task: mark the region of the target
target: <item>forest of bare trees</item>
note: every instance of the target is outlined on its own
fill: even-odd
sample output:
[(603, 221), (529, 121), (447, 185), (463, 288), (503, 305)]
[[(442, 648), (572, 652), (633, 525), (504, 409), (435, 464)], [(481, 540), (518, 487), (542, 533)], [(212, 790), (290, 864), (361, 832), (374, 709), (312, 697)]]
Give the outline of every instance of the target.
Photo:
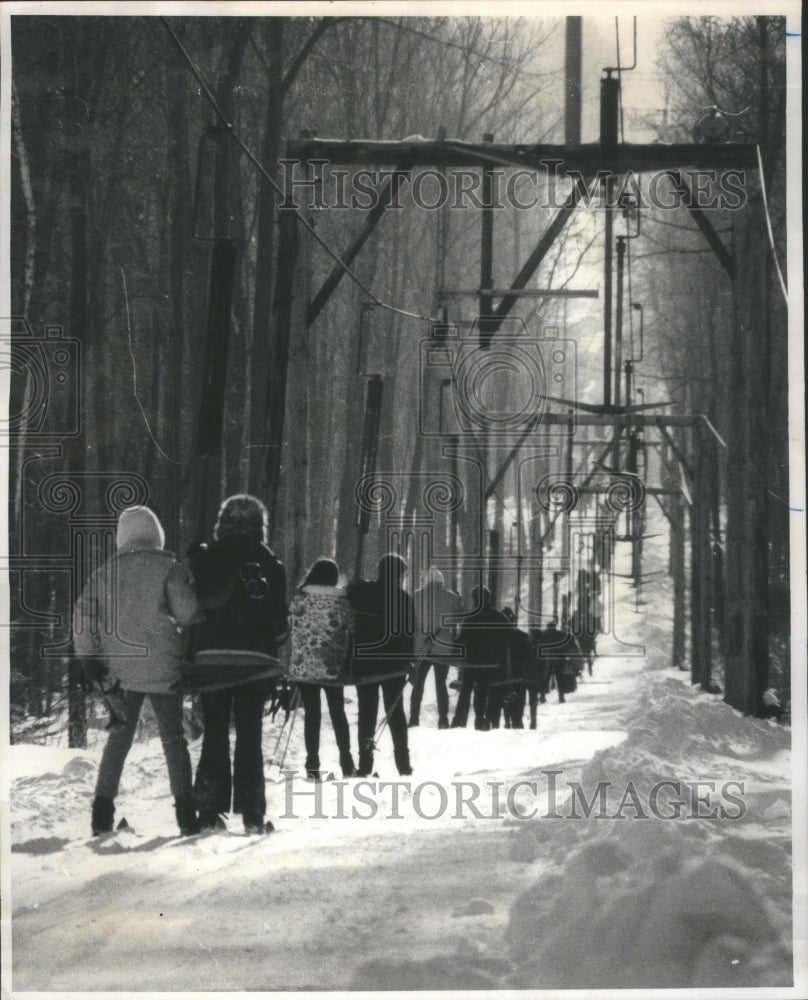
[[(10, 551), (21, 560), (12, 571), (12, 709), (15, 725), (55, 720), (75, 679), (68, 667), (70, 597), (92, 560), (75, 563), (79, 535), (108, 531), (110, 488), (124, 482), (131, 502), (149, 502), (166, 526), (169, 547), (181, 554), (210, 531), (217, 502), (231, 493), (250, 490), (268, 502), (273, 543), (295, 585), (316, 556), (333, 553), (345, 574), (354, 570), (357, 547), (355, 485), (359, 476), (366, 384), (359, 351), (370, 344), (385, 381), (377, 467), (416, 471), (424, 461), (417, 432), (419, 343), (439, 309), (439, 288), (473, 288), (479, 276), (479, 213), (390, 210), (350, 266), (361, 284), (346, 275), (312, 324), (293, 321), (335, 265), (322, 244), (341, 254), (363, 222), (361, 210), (303, 208), (313, 234), (280, 210), (286, 141), (306, 135), (352, 139), (454, 138), (468, 141), (563, 142), (563, 20), (355, 17), (198, 18), (42, 16), (12, 18), (12, 310), (41, 341), (54, 326), (78, 348), (68, 393), (53, 392), (48, 419), (64, 428), (77, 412), (76, 434), (62, 439), (23, 425), (10, 457)], [(724, 565), (713, 573), (715, 642), (725, 660), (756, 639), (762, 682), (788, 700), (789, 614), (787, 315), (765, 230), (754, 213), (713, 212), (713, 224), (739, 260), (766, 261), (761, 278), (740, 273), (730, 281), (688, 214), (650, 210), (642, 219), (642, 237), (632, 249), (633, 298), (643, 301), (646, 361), (638, 376), (647, 398), (673, 401), (672, 413), (705, 413), (727, 444), (711, 468), (712, 548), (720, 564), (727, 536), (748, 533), (752, 567)], [(780, 18), (702, 18), (670, 21), (658, 69), (670, 79), (666, 118), (653, 123), (662, 142), (686, 142), (705, 105), (742, 112), (738, 127), (761, 151), (776, 256), (785, 261), (785, 36)], [(589, 212), (570, 227), (539, 270), (539, 286), (585, 283), (602, 264), (598, 214)], [(554, 214), (549, 206), (497, 217), (494, 287), (506, 287)], [(227, 354), (211, 354), (211, 283), (229, 272), (233, 296), (218, 321), (230, 330)], [(564, 302), (521, 303), (516, 311), (532, 324), (565, 326)], [(221, 445), (200, 442), (200, 414), (224, 390)], [(11, 372), (11, 413), (26, 411), (36, 388), (23, 365)], [(312, 266), (297, 275), (291, 302), (276, 294), (292, 248)], [(582, 357), (581, 392), (599, 393), (599, 357)], [(735, 585), (751, 575), (763, 580), (767, 606)], [(364, 554), (369, 567), (385, 539), (375, 523)], [(578, 308), (570, 314), (570, 337), (594, 329)], [(473, 318), (474, 299), (453, 307), (456, 320)], [(739, 314), (755, 314), (754, 334), (739, 331)], [(763, 510), (750, 521), (750, 490)], [(57, 335), (44, 348), (50, 366)], [(766, 628), (748, 621), (751, 606)]]

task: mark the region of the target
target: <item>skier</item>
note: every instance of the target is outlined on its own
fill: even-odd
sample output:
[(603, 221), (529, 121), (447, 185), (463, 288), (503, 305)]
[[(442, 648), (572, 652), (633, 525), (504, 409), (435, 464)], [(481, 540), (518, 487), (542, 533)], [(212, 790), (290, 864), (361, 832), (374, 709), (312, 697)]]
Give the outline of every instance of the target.
[(164, 551), (165, 535), (157, 516), (146, 506), (126, 508), (117, 520), (116, 554), (90, 577), (76, 605), (73, 620), (73, 642), (76, 655), (84, 659), (83, 668), (88, 679), (101, 685), (108, 677), (123, 689), (117, 703), (121, 707), (110, 726), (97, 777), (91, 819), (93, 837), (112, 830), (120, 778), (134, 736), (144, 699), (148, 696), (156, 720), (165, 755), (178, 825), (183, 836), (198, 832), (198, 821), (192, 798), (191, 764), (182, 726), (183, 712), (180, 673), (184, 642), (182, 630), (200, 618), (200, 607), (186, 574), (170, 552)]
[(376, 581), (357, 581), (349, 585), (346, 593), (357, 618), (352, 672), (357, 684), (359, 753), (358, 775), (364, 777), (372, 773), (380, 686), (394, 748), (394, 756), (399, 775), (412, 775), (408, 743), (406, 714), (402, 703), (404, 688), (414, 654), (414, 608), (411, 596), (402, 587), (408, 564), (396, 553), (388, 553), (379, 560)]
[(549, 674), (547, 658), (539, 656), (538, 649), (543, 631), (539, 628), (533, 627), (529, 630), (530, 652), (530, 659), (526, 662), (525, 675), (525, 683), (530, 716), (530, 728), (534, 731), (537, 727), (537, 716), (538, 704), (545, 704), (549, 686)]
[(345, 711), (343, 685), (353, 644), (354, 617), (344, 591), (338, 587), (339, 573), (337, 564), (331, 559), (321, 558), (314, 563), (290, 604), (290, 626), (291, 648), (289, 675), (295, 682), (302, 698), (305, 714), (306, 776), (315, 780), (321, 780), (319, 749), (321, 721), (321, 692), (324, 691), (339, 752), (343, 777), (353, 777), (355, 768), (350, 746), (350, 731)]
[(539, 660), (546, 659), (548, 675), (555, 677), (559, 703), (564, 703), (567, 694), (574, 692), (578, 686), (576, 678), (580, 668), (581, 652), (575, 637), (566, 629), (562, 630), (558, 628), (557, 623), (553, 618), (545, 629), (538, 630), (537, 653)]
[(592, 676), (594, 659), (596, 655), (596, 630), (594, 614), (576, 609), (570, 620), (570, 629), (579, 647), (587, 667), (589, 676)]
[(457, 624), (443, 624), (444, 616), (462, 614), (463, 608), (459, 595), (445, 586), (443, 574), (434, 566), (427, 571), (426, 585), (414, 593), (416, 620), (416, 650), (419, 664), (410, 699), (410, 712), (409, 727), (419, 726), (420, 709), (426, 678), (430, 668), (434, 669), (435, 686), (439, 718), (438, 728), (449, 728), (449, 699), (447, 685), (449, 660), (440, 655), (440, 642), (450, 643), (456, 638)]
[[(267, 546), (268, 511), (256, 497), (240, 493), (225, 500), (219, 511), (212, 544), (194, 546), (189, 553), (196, 591), (206, 616), (194, 637), (194, 667), (197, 679), (202, 675), (209, 682), (201, 697), (204, 729), (203, 742), (194, 788), (202, 829), (224, 829), (223, 815), (233, 811), (241, 815), (246, 833), (271, 832), (275, 827), (265, 819), (266, 804), (262, 748), (263, 711), (266, 700), (271, 695), (280, 666), (275, 656), (287, 630), (286, 584), (284, 567)], [(235, 748), (231, 776), (230, 737), (231, 710), (235, 720)]]
[(465, 648), (465, 653), (461, 688), (451, 728), (462, 728), (466, 726), (473, 693), (473, 705), (475, 716), (475, 729), (483, 731), (491, 729), (488, 701), (489, 686), (497, 671), (505, 669), (507, 654), (507, 629), (511, 628), (506, 617), (492, 605), (490, 591), (485, 587), (475, 587), (470, 595), (476, 610), (464, 617), (457, 643)]
[(528, 634), (518, 628), (516, 616), (511, 607), (504, 607), (502, 613), (509, 623), (510, 627), (505, 633), (507, 663), (504, 670), (498, 671), (489, 691), (489, 717), (493, 727), (497, 729), (503, 712), (505, 728), (524, 729), (523, 717), (526, 690), (525, 679), (533, 659), (533, 652)]

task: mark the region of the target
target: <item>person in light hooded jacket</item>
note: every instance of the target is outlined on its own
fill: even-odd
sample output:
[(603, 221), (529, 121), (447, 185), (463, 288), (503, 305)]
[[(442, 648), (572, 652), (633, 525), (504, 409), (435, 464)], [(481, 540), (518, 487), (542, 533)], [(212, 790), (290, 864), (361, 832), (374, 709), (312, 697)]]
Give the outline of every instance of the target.
[(150, 699), (165, 754), (178, 825), (183, 835), (198, 832), (198, 819), (193, 805), (191, 764), (182, 725), (183, 713), (180, 672), (185, 646), (184, 630), (202, 616), (188, 576), (171, 553), (164, 550), (165, 535), (157, 516), (146, 506), (126, 508), (119, 517), (116, 536), (116, 554), (90, 577), (75, 607), (73, 621), (73, 645), (88, 678), (100, 684), (107, 680), (120, 685), (122, 715), (113, 721), (99, 767), (92, 810), (92, 835), (112, 831), (119, 783), (145, 697)]

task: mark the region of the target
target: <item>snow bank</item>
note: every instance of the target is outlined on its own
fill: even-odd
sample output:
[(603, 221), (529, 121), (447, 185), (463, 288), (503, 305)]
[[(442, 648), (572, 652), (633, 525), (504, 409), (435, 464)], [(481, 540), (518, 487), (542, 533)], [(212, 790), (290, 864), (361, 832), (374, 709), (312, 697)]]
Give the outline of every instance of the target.
[[(792, 983), (790, 916), (791, 892), (789, 782), (789, 731), (775, 724), (741, 717), (726, 705), (694, 691), (675, 678), (648, 678), (625, 742), (598, 754), (582, 770), (580, 783), (590, 803), (599, 782), (603, 783), (605, 808), (553, 831), (545, 819), (527, 824), (514, 833), (514, 858), (536, 857), (551, 869), (515, 902), (505, 937), (518, 970), (506, 980), (515, 988), (649, 988), (788, 986)], [(638, 808), (626, 808), (622, 819), (613, 818), (630, 782), (636, 790)], [(657, 801), (657, 816), (648, 804), (652, 789), (664, 781), (668, 797)], [(721, 799), (721, 789), (731, 783), (734, 800)]]

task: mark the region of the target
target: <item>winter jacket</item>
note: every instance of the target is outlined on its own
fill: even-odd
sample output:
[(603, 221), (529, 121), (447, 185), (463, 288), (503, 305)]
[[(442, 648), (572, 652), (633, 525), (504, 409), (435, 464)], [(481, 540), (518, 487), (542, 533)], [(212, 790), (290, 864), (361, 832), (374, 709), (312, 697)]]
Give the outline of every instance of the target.
[(412, 597), (400, 587), (393, 588), (388, 606), (385, 582), (381, 580), (371, 581), (359, 581), (349, 585), (347, 592), (348, 600), (355, 613), (354, 655), (352, 665), (352, 675), (358, 677), (395, 674), (405, 672), (414, 657), (415, 616)]
[(465, 617), (462, 623), (457, 643), (465, 648), (463, 667), (488, 667), (492, 668), (505, 667), (511, 624), (503, 614), (491, 605), (486, 605)]
[(168, 693), (180, 680), (180, 667), (187, 644), (183, 629), (199, 619), (200, 609), (187, 575), (171, 553), (157, 548), (136, 548), (120, 552), (96, 571), (88, 581), (76, 605), (73, 620), (73, 642), (76, 656), (104, 659), (111, 681), (119, 680), (123, 689), (145, 693)]
[(444, 617), (462, 615), (463, 609), (462, 601), (458, 594), (447, 588), (440, 582), (429, 582), (426, 586), (416, 591), (413, 596), (416, 620), (416, 652), (418, 656), (424, 656), (430, 662), (448, 657), (447, 649), (456, 646), (457, 623), (444, 623)]
[(534, 667), (536, 660), (533, 648), (528, 634), (512, 624), (508, 634), (510, 665), (510, 681), (520, 681), (533, 680), (535, 675)]
[(291, 650), (288, 671), (291, 680), (314, 683), (325, 683), (344, 679), (350, 666), (355, 624), (353, 611), (343, 589), (330, 586), (307, 585), (301, 588), (291, 601), (289, 611)]
[(551, 625), (546, 628), (537, 630), (536, 652), (540, 662), (546, 662), (548, 673), (555, 674), (557, 679), (562, 676), (574, 677), (581, 667), (581, 650), (574, 636), (567, 630), (560, 630), (555, 625)]
[(217, 686), (227, 686), (228, 679), (236, 683), (280, 673), (277, 652), (287, 632), (286, 580), (284, 567), (267, 546), (247, 534), (235, 533), (208, 545), (195, 546), (189, 553), (195, 590), (204, 613), (204, 621), (195, 628), (193, 642), (194, 672), (208, 681), (219, 680)]
[(570, 618), (570, 630), (577, 642), (582, 654), (589, 655), (595, 653), (596, 645), (597, 623), (594, 614), (586, 615), (577, 609)]

